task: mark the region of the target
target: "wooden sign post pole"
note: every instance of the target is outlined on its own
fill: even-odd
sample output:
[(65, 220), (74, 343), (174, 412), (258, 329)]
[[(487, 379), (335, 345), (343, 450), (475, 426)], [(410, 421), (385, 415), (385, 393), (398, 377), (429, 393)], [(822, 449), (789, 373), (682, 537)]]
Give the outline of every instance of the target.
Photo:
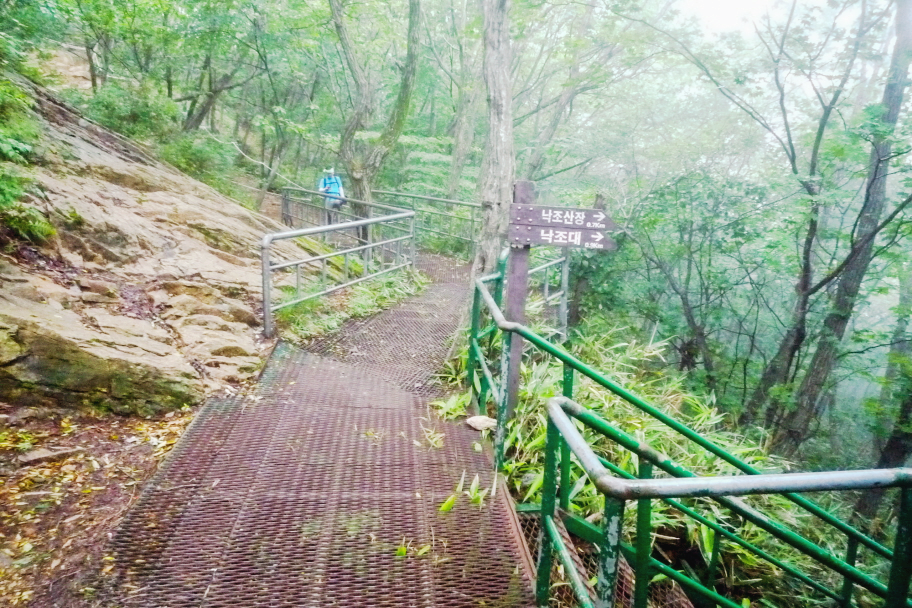
[[(528, 277), (530, 245), (511, 246), (507, 280), (505, 308), (505, 315), (508, 321), (525, 324), (525, 306), (528, 289)], [(517, 405), (523, 345), (523, 337), (514, 333), (510, 340), (510, 348), (506, 387), (506, 420), (511, 419)], [(513, 200), (514, 204), (533, 204), (535, 199), (534, 183), (530, 181), (519, 181), (514, 184)]]

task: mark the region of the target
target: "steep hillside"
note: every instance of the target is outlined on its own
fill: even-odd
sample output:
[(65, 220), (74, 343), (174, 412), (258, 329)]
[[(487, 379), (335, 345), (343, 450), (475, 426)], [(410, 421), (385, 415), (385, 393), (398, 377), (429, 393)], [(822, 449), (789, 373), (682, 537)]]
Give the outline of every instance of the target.
[(209, 391), (247, 379), (259, 369), (267, 345), (257, 340), (260, 295), (259, 242), (263, 234), (281, 229), (277, 223), (242, 206), (151, 157), (139, 146), (87, 120), (40, 88), (17, 81), (35, 99), (32, 109), (42, 128), (32, 165), (23, 170), (32, 182), (25, 200), (44, 212), (58, 232), (47, 244), (8, 246), (0, 259), (0, 400), (19, 405), (50, 407), (94, 406), (121, 412), (147, 413), (196, 403)]

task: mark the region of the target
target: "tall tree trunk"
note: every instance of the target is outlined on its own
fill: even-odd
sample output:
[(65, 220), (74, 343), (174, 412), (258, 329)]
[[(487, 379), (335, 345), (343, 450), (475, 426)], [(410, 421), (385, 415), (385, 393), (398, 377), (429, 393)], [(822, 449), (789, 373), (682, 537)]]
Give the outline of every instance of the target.
[(912, 262), (903, 262), (898, 273), (899, 285), (899, 302), (897, 308), (897, 320), (892, 337), (883, 378), (883, 384), (879, 400), (880, 407), (876, 416), (876, 425), (873, 430), (872, 457), (874, 461), (879, 459), (885, 447), (887, 439), (894, 424), (895, 415), (892, 411), (895, 399), (896, 385), (901, 369), (906, 363), (907, 358), (912, 354), (912, 344), (908, 336), (909, 321), (912, 314)]
[(837, 360), (839, 348), (854, 309), (863, 279), (874, 256), (874, 238), (887, 202), (886, 184), (892, 148), (891, 135), (897, 123), (908, 81), (909, 66), (912, 59), (912, 0), (896, 0), (896, 40), (888, 78), (883, 94), (881, 123), (884, 128), (874, 139), (869, 163), (866, 194), (858, 219), (853, 241), (863, 243), (856, 255), (847, 264), (837, 284), (830, 310), (825, 319), (823, 333), (797, 393), (795, 407), (786, 417), (774, 436), (773, 447), (788, 453), (794, 452), (808, 436), (811, 424), (819, 413), (818, 401)]
[[(905, 263), (899, 272), (899, 302), (897, 319), (884, 377), (884, 387), (881, 393), (881, 408), (884, 413), (880, 418), (892, 418), (885, 426), (893, 425), (885, 442), (881, 440), (875, 468), (891, 468), (904, 466), (912, 454), (912, 342), (908, 334), (909, 322), (912, 315), (912, 265)], [(885, 491), (881, 489), (872, 489), (863, 494), (855, 504), (856, 517), (860, 522), (869, 523), (875, 519)]]
[[(406, 58), (401, 77), (397, 99), (392, 108), (383, 131), (375, 144), (359, 147), (355, 139), (356, 133), (364, 127), (372, 112), (374, 103), (372, 90), (347, 29), (340, 0), (329, 0), (334, 24), (344, 56), (355, 85), (355, 108), (343, 128), (340, 140), (340, 157), (346, 169), (350, 183), (348, 187), (353, 198), (368, 202), (372, 201), (372, 189), (373, 181), (402, 134), (409, 111), (416, 78), (419, 49), (419, 30), (421, 18), (421, 0), (409, 0), (409, 14)], [(364, 217), (368, 217), (368, 208), (353, 202), (352, 207), (355, 213)], [(366, 237), (366, 229), (362, 234), (362, 238)]]
[(448, 198), (455, 199), (458, 194), (463, 170), (467, 161), (469, 152), (474, 141), (475, 131), (475, 110), (479, 90), (475, 83), (467, 82), (460, 92), (453, 127), (453, 136), (454, 140), (448, 185)]
[(274, 154), (271, 160), (271, 165), (266, 179), (263, 181), (261, 190), (258, 195), (255, 203), (257, 212), (261, 210), (263, 202), (269, 190), (274, 183), (278, 173), (287, 148), (287, 137), (281, 135)]
[(97, 67), (94, 58), (94, 45), (85, 42), (84, 48), (86, 52), (87, 61), (89, 65), (90, 81), (93, 94), (97, 92), (98, 86), (98, 80)]
[(511, 55), (509, 31), (509, 0), (481, 0), (484, 25), (484, 55), (483, 70), (488, 102), (488, 134), (480, 175), (480, 197), (483, 214), (481, 233), (478, 240), (473, 268), (474, 275), (490, 272), (495, 268), (502, 244), (506, 237), (515, 171), (513, 131), (511, 77)]

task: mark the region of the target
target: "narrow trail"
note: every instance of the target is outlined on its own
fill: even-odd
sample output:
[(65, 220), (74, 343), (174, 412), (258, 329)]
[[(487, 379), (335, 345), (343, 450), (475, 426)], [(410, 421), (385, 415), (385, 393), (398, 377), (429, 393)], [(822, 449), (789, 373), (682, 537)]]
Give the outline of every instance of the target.
[(425, 404), (443, 390), (433, 381), (466, 306), (468, 270), (445, 258), (422, 256), (419, 266), (435, 281), (422, 293), (372, 318), (350, 324), (304, 351), (283, 343), (275, 349), (252, 395), (210, 399), (125, 519), (114, 539), (116, 582), (111, 605), (146, 607), (407, 607), (532, 606), (531, 569), (518, 524), (503, 485), (479, 507), (463, 494), (449, 513), (439, 511), (464, 474), (466, 489), (477, 474), (480, 488), (493, 488), (493, 467), (488, 451), (476, 451), (478, 434), (464, 425), (443, 422), (429, 414)]

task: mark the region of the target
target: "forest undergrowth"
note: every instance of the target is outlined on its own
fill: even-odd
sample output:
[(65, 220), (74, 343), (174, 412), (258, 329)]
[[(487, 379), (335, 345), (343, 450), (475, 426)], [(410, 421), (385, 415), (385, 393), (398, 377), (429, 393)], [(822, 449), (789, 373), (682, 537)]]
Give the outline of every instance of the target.
[[(568, 346), (571, 353), (623, 387), (765, 474), (795, 471), (793, 462), (769, 453), (766, 434), (756, 428), (747, 433), (736, 429), (732, 418), (717, 408), (712, 397), (688, 391), (685, 374), (668, 373), (665, 358), (669, 345), (664, 341), (639, 340), (629, 328), (614, 325), (604, 318), (592, 318), (576, 329)], [(505, 471), (512, 494), (518, 502), (539, 504), (541, 500), (547, 419), (545, 401), (562, 393), (563, 364), (527, 349), (523, 364), (517, 410), (507, 429)], [(741, 472), (589, 379), (577, 373), (573, 399), (639, 441), (643, 441), (699, 476), (737, 475)], [(721, 541), (721, 556), (715, 589), (731, 599), (746, 599), (764, 606), (812, 606), (824, 604), (826, 599), (773, 565), (726, 538)], [(662, 501), (653, 501), (653, 555), (688, 575), (707, 573), (716, 532)], [(812, 559), (782, 543), (709, 498), (680, 499), (685, 506), (832, 589), (840, 589), (842, 579)], [(838, 557), (846, 552), (846, 538), (781, 495), (747, 496), (745, 502)], [(571, 512), (598, 525), (604, 511), (604, 497), (592, 484), (574, 457), (571, 469)], [(470, 394), (464, 391), (466, 349), (448, 363), (445, 379), (458, 392), (434, 405), (441, 417), (452, 420), (468, 415)], [(580, 424), (576, 425), (596, 453), (635, 477), (639, 466), (638, 456)], [(807, 495), (838, 517), (848, 521), (856, 495), (832, 492)], [(864, 551), (858, 566), (884, 581), (889, 565)], [(624, 542), (634, 543), (637, 511), (628, 504), (624, 524)], [(857, 606), (879, 606), (872, 596), (856, 592)], [(882, 530), (886, 544), (891, 545), (895, 527)], [(493, 402), (488, 402), (487, 415), (496, 416)], [(655, 477), (668, 476), (657, 469)], [(490, 346), (496, 353), (500, 344)]]
[[(361, 319), (377, 313), (409, 297), (420, 293), (430, 281), (418, 271), (406, 270), (381, 276), (329, 295), (308, 300), (278, 311), (276, 317), (282, 337), (294, 343), (301, 344), (337, 330), (349, 319)], [(289, 289), (286, 301), (294, 299), (293, 289)], [(318, 290), (322, 287), (318, 285), (312, 289)]]

